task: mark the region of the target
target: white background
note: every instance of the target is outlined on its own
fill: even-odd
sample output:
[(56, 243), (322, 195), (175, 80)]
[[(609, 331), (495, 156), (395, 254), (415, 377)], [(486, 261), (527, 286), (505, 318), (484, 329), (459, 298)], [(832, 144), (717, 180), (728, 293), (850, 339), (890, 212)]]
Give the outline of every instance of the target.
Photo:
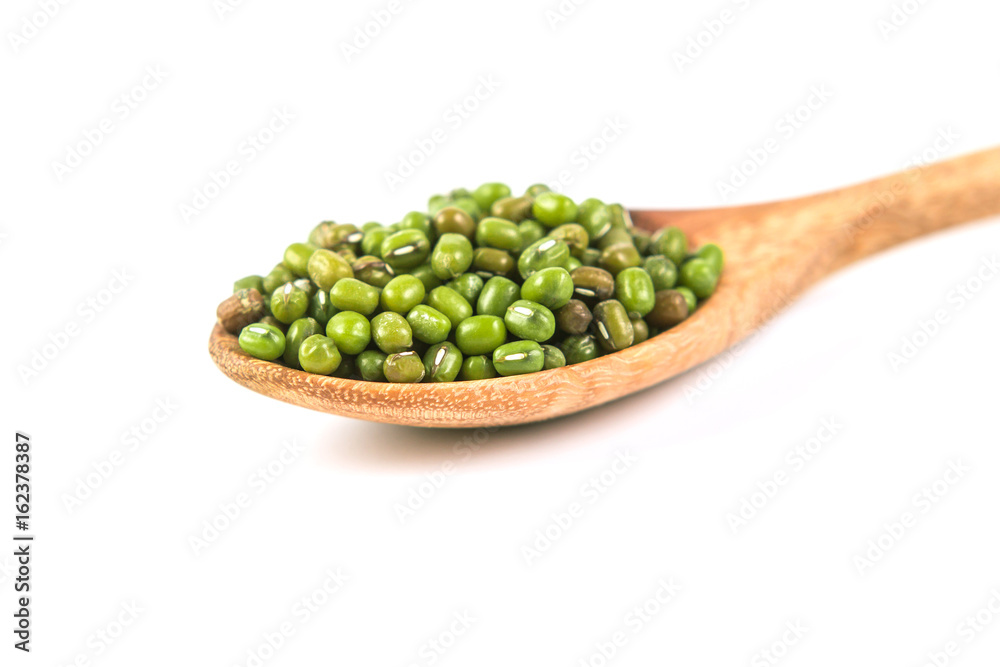
[[(557, 3), (410, 0), (350, 63), (341, 48), (387, 3), (245, 2), (221, 16), (210, 0), (155, 4), (105, 0), (66, 3), (37, 32), (23, 26), (41, 11), (32, 0), (10, 0), (2, 10), (0, 244), (4, 305), (3, 460), (11, 465), (15, 428), (33, 436), (33, 653), (12, 650), (12, 557), (3, 556), (3, 664), (244, 665), (285, 622), (294, 632), (263, 665), (332, 665), (602, 665), (600, 646), (621, 631), (626, 641), (606, 664), (765, 665), (773, 643), (782, 665), (920, 665), (955, 640), (951, 665), (995, 665), (1000, 651), (1000, 564), (996, 348), (1000, 287), (995, 276), (959, 309), (954, 290), (969, 283), (1000, 246), (996, 219), (923, 240), (854, 266), (813, 289), (710, 377), (705, 367), (618, 403), (554, 422), (493, 432), (417, 430), (335, 418), (265, 399), (226, 380), (205, 351), (216, 306), (238, 276), (265, 272), (319, 220), (392, 222), (436, 192), (500, 179), (517, 188), (569, 171), (568, 193), (649, 208), (721, 206), (717, 183), (768, 137), (781, 136), (780, 149), (729, 201), (735, 203), (792, 197), (899, 171), (945, 130), (959, 135), (941, 159), (1000, 144), (996, 1), (906, 2), (915, 13), (888, 35), (878, 25), (894, 13), (890, 1), (673, 3), (591, 0), (553, 27), (546, 15)], [(439, 126), (448, 139), (393, 191), (384, 176)], [(781, 470), (789, 480), (735, 533), (726, 517)], [(185, 220), (181, 211), (230, 159), (241, 169), (202, 212)], [(584, 511), (530, 564), (522, 549), (574, 502)], [(189, 541), (243, 492), (252, 502), (198, 554)], [(834, 94), (790, 137), (776, 123), (807, 99), (814, 85)], [(939, 308), (949, 320), (901, 367), (889, 361)], [(916, 519), (870, 568), (855, 559), (908, 511)], [(294, 607), (339, 568), (350, 580), (307, 618)], [(266, 126), (276, 108), (295, 116), (251, 161), (239, 147)], [(785, 458), (833, 418), (837, 434), (800, 470)], [(726, 8), (732, 21), (682, 68), (674, 58)], [(450, 463), (453, 471), (407, 522), (394, 509)], [(671, 578), (681, 589), (640, 626), (627, 616)], [(480, 76), (499, 83), (459, 125), (445, 120), (450, 108), (475, 92)], [(596, 499), (585, 486), (625, 450), (635, 461)], [(256, 475), (294, 438), (301, 451), (261, 492)], [(111, 131), (68, 174), (58, 167), (104, 120)], [(913, 498), (947, 472), (951, 461), (968, 469), (930, 505)], [(625, 128), (594, 160), (578, 153), (611, 120)], [(475, 619), (452, 645), (447, 634), (455, 613)], [(88, 477), (101, 483), (86, 500), (66, 506)], [(120, 634), (115, 619), (133, 602), (142, 610)], [(159, 399), (177, 406), (161, 424), (150, 421)], [(983, 609), (984, 624), (970, 642), (965, 619)], [(12, 474), (3, 475), (4, 517), (11, 516)], [(105, 293), (116, 270), (129, 276), (123, 291)], [(120, 458), (108, 479), (93, 476), (117, 450)], [(145, 427), (148, 433), (133, 451), (125, 433)], [(123, 118), (122, 94), (144, 98)], [(437, 655), (428, 646), (442, 634), (451, 648)], [(142, 90), (146, 67), (166, 74)], [(465, 441), (487, 442), (466, 459)], [(85, 301), (111, 296), (96, 314)], [(109, 647), (97, 632), (117, 634)]]

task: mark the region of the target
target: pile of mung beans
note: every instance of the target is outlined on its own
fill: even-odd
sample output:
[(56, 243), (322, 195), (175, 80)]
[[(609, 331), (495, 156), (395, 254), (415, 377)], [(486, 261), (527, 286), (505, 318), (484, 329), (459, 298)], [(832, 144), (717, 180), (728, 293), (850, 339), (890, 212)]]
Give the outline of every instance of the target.
[(287, 246), (282, 260), (266, 276), (252, 275), (234, 282), (234, 295), (220, 305), (219, 319), (247, 354), (311, 373), (376, 382), (414, 383), (477, 380), (536, 372), (583, 362), (641, 343), (687, 319), (715, 290), (723, 267), (723, 251), (714, 243), (690, 250), (684, 232), (672, 226), (650, 235), (634, 227), (626, 209), (591, 198), (579, 203), (540, 184), (515, 197), (507, 185), (489, 182), (472, 191), (460, 189), (430, 198), (427, 212), (413, 211), (391, 226), (373, 222), (359, 226), (321, 221), (304, 241)]

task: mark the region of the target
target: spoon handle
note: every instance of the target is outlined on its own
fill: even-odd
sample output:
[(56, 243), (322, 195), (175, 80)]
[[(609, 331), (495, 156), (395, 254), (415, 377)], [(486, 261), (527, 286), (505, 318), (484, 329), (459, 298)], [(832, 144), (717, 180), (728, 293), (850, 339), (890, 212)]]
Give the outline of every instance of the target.
[(984, 217), (1000, 215), (1000, 147), (939, 163), (931, 164), (861, 184), (796, 199), (716, 209), (686, 210), (631, 210), (636, 225), (651, 230), (674, 224), (685, 230), (695, 243), (716, 241), (730, 258), (720, 286), (731, 285), (737, 305), (728, 311), (726, 346), (740, 340), (791, 302), (804, 289), (846, 265), (893, 246), (936, 231)]
[(970, 221), (1000, 214), (1000, 147), (913, 169), (863, 184), (818, 196), (802, 202), (808, 208), (817, 207), (817, 214), (824, 209), (841, 214), (838, 231), (845, 238), (841, 253), (830, 268), (835, 269), (909, 240)]
[(632, 210), (632, 216), (637, 225), (651, 230), (669, 225), (677, 225), (692, 235), (697, 242), (717, 241), (724, 249), (738, 251), (748, 261), (785, 268), (797, 263), (794, 292), (850, 263), (909, 240), (969, 221), (1000, 214), (1000, 147), (946, 161), (922, 166), (864, 183), (796, 199), (724, 208), (693, 210)]

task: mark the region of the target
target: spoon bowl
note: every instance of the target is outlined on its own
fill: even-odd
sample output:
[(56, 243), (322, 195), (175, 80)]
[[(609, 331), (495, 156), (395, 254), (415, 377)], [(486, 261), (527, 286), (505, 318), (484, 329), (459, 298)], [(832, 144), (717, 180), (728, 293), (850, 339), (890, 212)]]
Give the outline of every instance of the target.
[(712, 241), (726, 252), (726, 265), (715, 293), (681, 324), (638, 345), (582, 363), (536, 373), (477, 381), (407, 384), (365, 382), (310, 374), (249, 356), (240, 349), (237, 338), (216, 324), (210, 336), (209, 352), (216, 365), (234, 381), (264, 395), (318, 411), (373, 421), (427, 427), (478, 427), (520, 424), (558, 417), (618, 399), (675, 376), (709, 360), (745, 338), (822, 277), (857, 260), (903, 242), (962, 223), (1000, 213), (1000, 149), (995, 149), (924, 167), (851, 187), (793, 200), (729, 208), (682, 211), (630, 211), (635, 225), (650, 232), (670, 224), (681, 228), (695, 246)]

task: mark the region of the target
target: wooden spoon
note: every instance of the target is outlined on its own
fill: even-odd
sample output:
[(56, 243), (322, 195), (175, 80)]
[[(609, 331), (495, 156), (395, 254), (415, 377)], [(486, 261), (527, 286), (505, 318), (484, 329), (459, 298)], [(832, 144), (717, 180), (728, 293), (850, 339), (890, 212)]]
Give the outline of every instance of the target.
[(217, 324), (211, 334), (209, 351), (217, 366), (235, 382), (267, 396), (323, 412), (374, 421), (428, 427), (473, 427), (520, 424), (566, 415), (631, 394), (679, 374), (714, 357), (753, 332), (816, 281), (843, 266), (897, 244), (968, 221), (1000, 214), (1000, 147), (824, 194), (787, 201), (719, 209), (679, 211), (631, 211), (636, 226), (650, 230), (673, 224), (684, 230), (695, 245), (709, 241), (719, 243), (728, 259), (717, 291), (684, 323), (641, 344), (585, 363), (533, 374), (479, 381), (426, 384), (372, 383), (314, 375), (250, 357), (241, 351), (235, 338)]

